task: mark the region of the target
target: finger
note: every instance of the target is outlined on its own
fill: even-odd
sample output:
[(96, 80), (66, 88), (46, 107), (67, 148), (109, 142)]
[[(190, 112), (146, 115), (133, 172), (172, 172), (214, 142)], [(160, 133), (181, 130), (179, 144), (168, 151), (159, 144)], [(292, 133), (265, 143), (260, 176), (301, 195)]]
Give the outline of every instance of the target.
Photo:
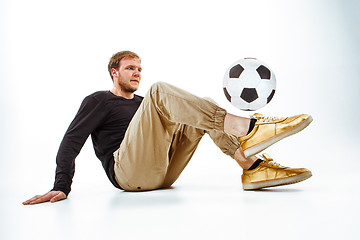
[(41, 196), (40, 196), (29, 203), (30, 204), (36, 204), (45, 202), (49, 201), (53, 196), (55, 194), (50, 192), (45, 194)]
[(26, 205), (30, 203), (32, 201), (33, 201), (41, 196), (42, 195), (37, 195), (23, 202), (24, 205)]
[(62, 192), (59, 192), (59, 193), (52, 198), (51, 198), (50, 202), (53, 203), (61, 200), (66, 199), (66, 195)]

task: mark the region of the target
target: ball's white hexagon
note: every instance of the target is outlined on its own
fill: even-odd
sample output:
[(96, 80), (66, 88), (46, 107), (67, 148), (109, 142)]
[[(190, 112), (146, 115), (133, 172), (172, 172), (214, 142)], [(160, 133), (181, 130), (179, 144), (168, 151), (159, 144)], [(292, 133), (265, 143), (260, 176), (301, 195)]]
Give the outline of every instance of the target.
[(243, 88), (243, 84), (241, 83), (240, 79), (229, 79), (229, 80), (228, 84), (227, 89), (230, 95), (230, 96), (235, 97), (239, 96), (239, 92), (241, 92)]
[(253, 111), (259, 109), (263, 107), (267, 104), (267, 100), (266, 99), (261, 97), (262, 98), (259, 98), (254, 101), (248, 106), (251, 111)]
[(258, 74), (257, 74), (256, 70), (246, 69), (245, 69), (241, 75), (239, 77), (241, 81), (243, 86), (249, 88), (256, 88), (261, 81), (262, 80)]
[(248, 109), (249, 105), (249, 104), (239, 97), (232, 97), (231, 102), (232, 105), (240, 109), (240, 108), (244, 110)]
[(263, 97), (267, 98), (271, 93), (274, 89), (272, 81), (266, 80), (262, 80), (256, 88), (259, 97)]
[[(272, 70), (264, 62), (259, 60), (255, 58), (245, 58), (239, 60), (235, 62), (229, 67), (225, 73), (223, 81), (223, 86), (231, 97), (229, 100), (234, 106), (241, 110), (257, 110), (265, 106), (268, 102), (268, 98), (271, 94), (276, 88), (276, 79), (274, 74)], [(253, 88), (257, 91), (258, 98), (248, 103), (244, 99), (250, 100), (255, 96), (250, 92), (254, 93), (254, 91), (246, 91), (243, 93), (249, 93), (241, 95), (244, 88)], [(230, 75), (230, 70), (231, 72), (231, 78)], [(270, 79), (269, 76), (269, 71), (270, 73)], [(242, 67), (236, 66), (238, 65)]]

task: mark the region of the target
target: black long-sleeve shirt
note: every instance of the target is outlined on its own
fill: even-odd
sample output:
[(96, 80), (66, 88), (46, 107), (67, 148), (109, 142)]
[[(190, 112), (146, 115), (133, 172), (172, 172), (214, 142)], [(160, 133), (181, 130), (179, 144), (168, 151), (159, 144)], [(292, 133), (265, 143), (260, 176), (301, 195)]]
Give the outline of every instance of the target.
[(52, 190), (59, 190), (68, 195), (71, 190), (72, 179), (75, 171), (75, 160), (88, 137), (91, 134), (94, 149), (96, 155), (102, 163), (104, 169), (109, 179), (114, 186), (121, 189), (115, 180), (113, 152), (118, 149), (124, 137), (127, 128), (132, 118), (142, 101), (143, 97), (135, 95), (133, 99), (128, 99), (114, 95), (109, 91), (99, 91), (87, 96), (83, 101), (74, 119), (67, 130), (60, 145), (56, 159), (57, 166), (54, 186)]

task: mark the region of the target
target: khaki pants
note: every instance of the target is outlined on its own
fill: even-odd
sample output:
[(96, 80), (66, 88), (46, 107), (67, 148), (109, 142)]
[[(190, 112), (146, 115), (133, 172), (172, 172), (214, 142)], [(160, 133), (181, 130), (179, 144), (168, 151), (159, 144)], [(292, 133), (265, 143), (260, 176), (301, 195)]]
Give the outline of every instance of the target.
[(165, 83), (156, 83), (151, 87), (129, 125), (119, 149), (114, 152), (115, 166), (115, 176), (118, 183), (124, 190), (131, 191), (139, 191), (150, 190), (169, 187), (174, 183), (188, 163), (191, 158), (204, 134), (208, 133), (217, 146), (226, 154), (232, 157), (240, 145), (237, 138), (223, 132), (224, 118), (226, 111), (210, 101), (200, 98), (173, 86)]

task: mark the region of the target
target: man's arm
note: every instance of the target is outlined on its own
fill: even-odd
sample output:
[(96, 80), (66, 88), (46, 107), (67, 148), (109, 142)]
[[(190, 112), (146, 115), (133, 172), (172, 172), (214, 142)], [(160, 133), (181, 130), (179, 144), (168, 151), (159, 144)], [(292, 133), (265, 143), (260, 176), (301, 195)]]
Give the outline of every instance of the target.
[(66, 199), (71, 189), (72, 180), (75, 169), (75, 159), (79, 153), (89, 135), (95, 130), (98, 125), (102, 122), (105, 115), (102, 105), (97, 99), (92, 96), (88, 96), (83, 101), (78, 112), (68, 128), (60, 145), (56, 160), (56, 164), (57, 162), (55, 181), (53, 189), (44, 195), (37, 195), (23, 203), (24, 205), (35, 204), (49, 201), (52, 202), (56, 202), (60, 200)]

